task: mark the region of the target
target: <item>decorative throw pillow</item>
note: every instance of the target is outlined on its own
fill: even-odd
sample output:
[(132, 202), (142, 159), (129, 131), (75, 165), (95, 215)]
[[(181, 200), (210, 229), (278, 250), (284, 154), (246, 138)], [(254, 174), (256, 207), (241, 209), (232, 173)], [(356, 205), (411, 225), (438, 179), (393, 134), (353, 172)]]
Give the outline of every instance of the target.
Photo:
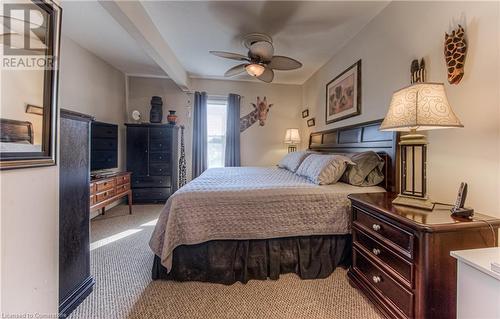
[(329, 155), (311, 154), (304, 160), (297, 170), (296, 174), (303, 176), (315, 183), (321, 185), (332, 184), (337, 182), (342, 176), (346, 168), (348, 163), (354, 164), (348, 157), (341, 155)]
[(385, 163), (379, 155), (372, 151), (363, 152), (355, 154), (350, 157), (352, 161), (356, 165), (349, 165), (341, 179), (341, 181), (355, 186), (374, 186), (380, 184), (384, 179), (383, 171), (382, 170)]
[(305, 158), (309, 156), (311, 154), (305, 151), (295, 151), (297, 152), (293, 152), (289, 153), (283, 157), (283, 159), (279, 162), (278, 167), (286, 169), (291, 171), (292, 172), (296, 172), (296, 171)]

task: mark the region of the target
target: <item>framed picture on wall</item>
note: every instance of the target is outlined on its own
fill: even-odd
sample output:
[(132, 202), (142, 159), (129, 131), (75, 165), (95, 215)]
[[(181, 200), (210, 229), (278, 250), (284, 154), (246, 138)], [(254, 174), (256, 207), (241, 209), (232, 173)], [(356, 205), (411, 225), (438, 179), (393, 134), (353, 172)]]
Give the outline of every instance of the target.
[(309, 111), (310, 110), (306, 109), (302, 111), (302, 118), (307, 118), (309, 115)]
[(312, 119), (307, 120), (307, 123), (308, 127), (316, 126), (315, 125), (315, 118), (310, 118)]
[(335, 122), (354, 116), (361, 114), (361, 60), (359, 60), (336, 77), (326, 85), (326, 95), (325, 112), (326, 124)]

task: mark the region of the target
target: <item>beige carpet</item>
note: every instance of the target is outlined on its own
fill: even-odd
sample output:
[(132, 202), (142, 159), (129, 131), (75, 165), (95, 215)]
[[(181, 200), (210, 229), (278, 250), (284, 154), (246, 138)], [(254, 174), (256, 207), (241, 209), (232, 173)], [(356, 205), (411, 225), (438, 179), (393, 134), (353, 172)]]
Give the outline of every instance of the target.
[(110, 210), (105, 216), (100, 216), (91, 221), (91, 235), (92, 239), (91, 256), (92, 262), (91, 271), (96, 281), (94, 292), (71, 314), (70, 319), (109, 318), (242, 318), (246, 319), (267, 318), (381, 318), (376, 309), (356, 290), (347, 283), (346, 270), (339, 268), (329, 278), (317, 280), (301, 280), (294, 274), (282, 275), (278, 281), (251, 281), (245, 285), (239, 283), (229, 286), (196, 282), (182, 283), (167, 281), (151, 281), (150, 274), (153, 256), (147, 244), (161, 207), (157, 205), (134, 206), (134, 215), (128, 215), (127, 206), (119, 206)]

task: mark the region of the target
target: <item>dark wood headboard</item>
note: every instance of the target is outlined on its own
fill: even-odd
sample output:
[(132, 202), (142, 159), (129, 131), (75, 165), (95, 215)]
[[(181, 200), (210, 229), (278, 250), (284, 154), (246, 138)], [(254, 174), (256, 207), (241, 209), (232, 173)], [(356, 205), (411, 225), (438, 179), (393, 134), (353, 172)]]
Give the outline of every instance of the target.
[(397, 154), (397, 145), (399, 136), (397, 132), (383, 132), (378, 130), (383, 120), (377, 120), (349, 126), (337, 128), (329, 130), (311, 133), (309, 140), (309, 150), (328, 153), (354, 153), (368, 151), (373, 151), (377, 153), (384, 159), (385, 163), (384, 176), (385, 174), (384, 188), (388, 190), (395, 191), (396, 187), (396, 168), (397, 162), (396, 158)]
[(7, 119), (0, 119), (0, 142), (14, 142), (12, 143), (27, 142), (33, 144), (34, 140), (33, 127), (32, 122)]

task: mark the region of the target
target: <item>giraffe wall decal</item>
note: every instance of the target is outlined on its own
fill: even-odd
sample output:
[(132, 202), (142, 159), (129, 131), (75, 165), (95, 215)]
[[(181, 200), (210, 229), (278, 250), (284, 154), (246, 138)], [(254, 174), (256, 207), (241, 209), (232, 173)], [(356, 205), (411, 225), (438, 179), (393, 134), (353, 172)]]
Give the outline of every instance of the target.
[(241, 118), (240, 119), (240, 132), (244, 131), (258, 121), (260, 126), (264, 126), (266, 121), (269, 110), (273, 104), (268, 104), (265, 96), (262, 101), (259, 96), (257, 99), (257, 104), (251, 103), (254, 108), (251, 112)]
[(464, 68), (467, 50), (467, 45), (465, 32), (464, 28), (459, 24), (457, 29), (453, 30), (451, 34), (445, 33), (445, 41), (444, 50), (445, 58), (447, 66), (448, 78), (448, 82), (451, 84), (458, 84), (463, 77), (464, 73)]

